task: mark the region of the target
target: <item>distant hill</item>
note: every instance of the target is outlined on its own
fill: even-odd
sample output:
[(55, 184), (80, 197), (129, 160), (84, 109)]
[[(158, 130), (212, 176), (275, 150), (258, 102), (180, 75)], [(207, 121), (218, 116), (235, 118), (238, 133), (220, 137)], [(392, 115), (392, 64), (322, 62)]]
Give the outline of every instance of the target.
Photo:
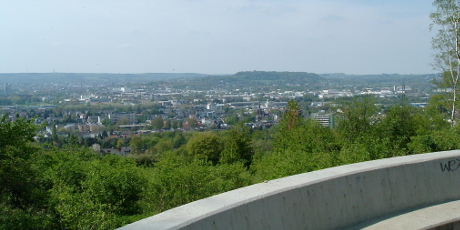
[(162, 84), (173, 86), (174, 88), (203, 90), (216, 89), (245, 89), (249, 88), (263, 90), (263, 91), (274, 90), (282, 88), (286, 90), (337, 89), (359, 87), (387, 87), (400, 86), (404, 84), (414, 89), (430, 89), (433, 85), (429, 82), (437, 76), (433, 74), (406, 75), (394, 74), (364, 75), (349, 75), (340, 73), (332, 74), (319, 74), (304, 72), (285, 72), (263, 71), (245, 71), (230, 75), (224, 75), (212, 76), (203, 74), (189, 73), (155, 73), (133, 74), (86, 73), (0, 73), (0, 84), (6, 83), (15, 84), (54, 83), (84, 83), (88, 84), (107, 83), (120, 84), (127, 85), (139, 83), (145, 83), (152, 86)]
[(36, 82), (45, 83), (77, 82), (100, 81), (109, 81), (118, 83), (131, 82), (147, 82), (161, 80), (165, 80), (185, 78), (191, 78), (207, 76), (202, 74), (188, 73), (155, 73), (133, 74), (120, 74), (98, 73), (0, 73), (0, 82), (17, 83), (32, 83)]
[(255, 81), (271, 81), (287, 83), (300, 84), (317, 83), (324, 78), (314, 73), (300, 72), (276, 72), (254, 71), (248, 71), (244, 72), (239, 72), (230, 77), (240, 80)]
[(324, 80), (324, 78), (318, 75), (313, 73), (299, 72), (279, 72), (257, 71), (246, 71), (244, 72), (239, 72), (233, 75), (221, 76), (209, 76), (200, 78), (196, 78), (190, 81), (189, 80), (189, 84), (194, 85), (210, 88), (229, 87), (237, 88), (242, 87), (242, 88), (250, 86), (263, 86), (284, 85), (288, 84), (304, 86), (318, 83)]

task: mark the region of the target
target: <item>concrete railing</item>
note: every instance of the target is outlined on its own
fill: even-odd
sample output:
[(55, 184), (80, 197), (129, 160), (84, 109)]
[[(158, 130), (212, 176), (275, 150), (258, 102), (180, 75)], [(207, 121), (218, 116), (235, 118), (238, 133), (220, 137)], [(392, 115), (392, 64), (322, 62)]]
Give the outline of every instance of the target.
[(411, 209), (417, 209), (460, 199), (460, 150), (450, 151), (384, 159), (336, 167), (297, 175), (269, 181), (242, 188), (190, 203), (128, 225), (120, 229), (316, 229), (332, 229), (348, 227), (373, 219)]

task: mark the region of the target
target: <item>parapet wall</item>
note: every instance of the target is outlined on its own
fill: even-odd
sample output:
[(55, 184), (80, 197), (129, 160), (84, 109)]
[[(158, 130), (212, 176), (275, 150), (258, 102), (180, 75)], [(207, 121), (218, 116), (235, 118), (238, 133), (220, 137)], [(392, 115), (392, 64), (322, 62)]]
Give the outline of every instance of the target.
[(460, 199), (460, 150), (450, 151), (384, 159), (336, 167), (297, 175), (269, 181), (242, 188), (197, 201), (178, 207), (128, 225), (121, 229), (228, 229), (334, 229), (349, 226), (385, 215), (410, 209), (414, 209)]

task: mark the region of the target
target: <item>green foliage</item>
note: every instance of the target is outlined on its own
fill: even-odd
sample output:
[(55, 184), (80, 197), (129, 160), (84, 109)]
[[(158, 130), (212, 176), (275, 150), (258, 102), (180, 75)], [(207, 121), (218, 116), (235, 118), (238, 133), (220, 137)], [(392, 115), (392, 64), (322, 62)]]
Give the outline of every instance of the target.
[(152, 118), (151, 124), (154, 129), (160, 129), (164, 127), (164, 121), (162, 117), (160, 116), (155, 117), (153, 120)]
[(434, 152), (438, 151), (438, 147), (432, 135), (418, 135), (420, 136), (415, 136), (411, 138), (411, 142), (408, 145), (409, 149), (414, 153), (417, 154), (419, 153)]
[(329, 128), (320, 126), (317, 122), (309, 119), (305, 121), (301, 116), (300, 109), (294, 101), (290, 101), (281, 121), (277, 124), (275, 133), (273, 136), (273, 146), (275, 152), (300, 151), (307, 153), (324, 152), (334, 151), (337, 149), (335, 137)]
[(449, 130), (444, 130), (434, 131), (432, 134), (434, 142), (437, 147), (438, 151), (444, 151), (458, 149), (460, 148), (460, 136), (458, 131), (455, 126), (454, 128), (448, 129)]
[(57, 142), (58, 140), (58, 138), (56, 125), (53, 121), (52, 127), (52, 131), (51, 138), (53, 142)]
[(364, 96), (356, 96), (352, 98), (352, 100), (343, 102), (340, 109), (342, 111), (336, 117), (338, 125), (337, 130), (343, 140), (348, 142), (353, 143), (358, 137), (366, 135), (371, 131), (371, 125), (375, 122), (377, 109), (374, 103), (374, 97), (371, 95)]
[(123, 125), (128, 125), (130, 124), (130, 120), (128, 118), (124, 117), (114, 125), (118, 126)]
[(124, 147), (125, 143), (125, 140), (124, 140), (121, 138), (117, 140), (116, 143), (116, 148), (118, 149), (122, 149), (120, 148)]
[(209, 132), (195, 133), (187, 143), (187, 149), (190, 155), (199, 160), (210, 161), (215, 164), (219, 161), (221, 154), (223, 150), (223, 142), (221, 137), (214, 132), (208, 131)]
[(109, 119), (107, 118), (106, 118), (102, 120), (102, 125), (106, 126), (110, 126), (111, 123)]
[(27, 208), (37, 199), (35, 190), (36, 182), (34, 179), (36, 173), (33, 169), (31, 165), (33, 161), (32, 157), (36, 154), (38, 149), (30, 145), (34, 141), (35, 131), (38, 127), (33, 124), (33, 120), (27, 121), (18, 117), (16, 121), (8, 122), (4, 116), (0, 121), (0, 200), (9, 204), (14, 208)]
[(239, 120), (239, 119), (238, 115), (234, 114), (234, 115), (227, 116), (225, 119), (225, 123), (230, 125), (234, 125), (238, 124)]
[(53, 229), (53, 227), (57, 227), (52, 222), (52, 218), (49, 213), (44, 212), (43, 210), (39, 210), (32, 208), (24, 209), (16, 208), (10, 205), (3, 201), (4, 202), (0, 202), (0, 229), (18, 230), (27, 229)]
[(407, 144), (409, 143), (412, 136), (416, 135), (418, 128), (417, 117), (416, 115), (418, 111), (413, 107), (409, 105), (401, 104), (397, 104), (390, 109), (386, 114), (385, 118), (379, 123), (378, 131), (379, 136), (383, 137), (387, 137), (392, 144), (392, 148), (400, 149), (402, 150), (407, 149)]
[(174, 149), (173, 139), (172, 141), (169, 137), (167, 140), (163, 140), (159, 142), (151, 149), (153, 153), (160, 154), (164, 152), (170, 151)]
[(142, 152), (142, 137), (137, 135), (136, 135), (132, 137), (130, 141), (131, 152), (135, 154), (138, 154)]
[(112, 229), (126, 223), (123, 218), (142, 213), (140, 201), (143, 197), (143, 193), (147, 185), (147, 181), (140, 168), (137, 168), (135, 162), (128, 158), (112, 155), (108, 155), (103, 157), (96, 155), (88, 150), (77, 151), (73, 149), (49, 151), (43, 154), (40, 159), (42, 167), (42, 177), (48, 187), (49, 203), (59, 225), (69, 229)]
[(0, 97), (0, 105), (11, 105), (12, 103), (12, 102), (9, 98), (5, 97)]
[[(451, 118), (452, 122), (456, 121), (456, 115), (458, 112), (458, 103), (460, 68), (460, 46), (459, 42), (460, 36), (459, 12), (460, 8), (460, 4), (458, 1), (450, 0), (434, 0), (433, 5), (436, 9), (436, 11), (430, 15), (432, 22), (430, 26), (431, 30), (435, 26), (438, 30), (436, 36), (432, 38), (432, 48), (437, 52), (434, 56), (434, 67), (441, 71), (442, 75), (440, 80), (434, 80), (433, 83), (445, 93), (442, 94), (446, 96), (444, 102), (450, 111)], [(447, 93), (446, 89), (449, 89), (449, 93)]]
[(183, 156), (170, 153), (164, 155), (156, 165), (153, 171), (152, 184), (148, 191), (148, 197), (149, 203), (153, 205), (156, 211), (162, 211), (209, 196), (250, 184), (249, 176), (243, 164), (224, 164), (214, 166), (208, 162), (197, 160), (190, 161)]
[(459, 74), (455, 72), (447, 71), (442, 74), (440, 78), (436, 78), (432, 80), (433, 85), (437, 88), (439, 92), (437, 92), (436, 96), (431, 98), (431, 102), (436, 104), (440, 107), (442, 107), (442, 109), (446, 114), (450, 114), (451, 121), (456, 121), (456, 113), (458, 113), (459, 99), (458, 101), (459, 94), (458, 87)]
[(194, 118), (187, 118), (186, 121), (190, 128), (193, 129), (197, 127), (198, 127), (198, 123), (196, 119)]
[(286, 109), (279, 123), (276, 127), (277, 128), (276, 132), (274, 136), (275, 141), (274, 141), (273, 145), (276, 151), (282, 151), (287, 149), (292, 142), (296, 142), (296, 140), (293, 140), (293, 136), (299, 133), (297, 130), (302, 122), (301, 112), (299, 107), (294, 100), (290, 100)]
[(174, 148), (178, 148), (185, 144), (186, 144), (187, 141), (183, 133), (181, 132), (176, 132), (174, 133), (173, 146)]
[(254, 175), (253, 179), (255, 183), (264, 181), (297, 174), (334, 166), (335, 166), (335, 156), (331, 153), (324, 153), (318, 152), (313, 154), (301, 151), (287, 151), (282, 153), (276, 152), (266, 155), (259, 159), (256, 158), (250, 169), (254, 171)]
[(239, 124), (241, 125), (233, 126), (232, 128), (225, 132), (224, 141), (224, 149), (221, 155), (220, 162), (222, 163), (231, 164), (237, 162), (241, 162), (247, 167), (251, 166), (253, 155), (254, 155), (254, 151), (251, 145), (251, 139), (250, 134), (249, 127), (243, 124)]
[(254, 159), (254, 163), (250, 168), (255, 172), (254, 181), (258, 182), (290, 175), (306, 172), (336, 165), (338, 161), (336, 155), (339, 147), (332, 131), (328, 128), (321, 126), (313, 120), (304, 120), (301, 115), (299, 106), (293, 101), (290, 101), (281, 121), (275, 128), (275, 132), (273, 136), (273, 153), (269, 153)]
[(252, 140), (252, 144), (251, 144), (254, 151), (254, 157), (252, 158), (259, 158), (266, 154), (271, 152), (273, 151), (272, 140), (272, 134), (271, 132), (275, 129), (264, 129), (260, 130), (255, 130), (253, 131), (251, 136)]

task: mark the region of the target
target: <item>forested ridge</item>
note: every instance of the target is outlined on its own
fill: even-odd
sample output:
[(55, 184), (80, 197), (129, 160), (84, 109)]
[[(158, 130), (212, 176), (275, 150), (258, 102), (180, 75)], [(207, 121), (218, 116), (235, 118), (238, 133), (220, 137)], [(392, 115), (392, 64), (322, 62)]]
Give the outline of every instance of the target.
[(439, 104), (434, 103), (425, 109), (415, 108), (401, 100), (398, 104), (383, 110), (375, 105), (373, 95), (343, 99), (334, 117), (336, 124), (334, 128), (323, 127), (311, 119), (305, 118), (303, 111), (295, 101), (290, 101), (280, 122), (270, 129), (253, 129), (242, 123), (221, 131), (190, 132), (170, 131), (133, 136), (125, 140), (133, 150), (128, 156), (102, 155), (89, 148), (81, 147), (71, 138), (58, 145), (54, 143), (40, 144), (33, 139), (39, 127), (31, 121), (19, 118), (15, 121), (8, 121), (4, 117), (0, 123), (0, 208), (0, 229), (112, 229), (192, 201), (255, 183), (295, 174), (346, 164), (389, 157), (455, 149), (460, 147), (460, 127), (448, 121)]
[[(325, 80), (324, 78), (314, 73), (300, 72), (291, 72), (257, 71), (243, 71), (232, 75), (216, 76), (209, 76), (197, 78), (191, 78), (186, 82), (188, 87), (196, 89), (207, 89), (211, 86), (219, 88), (244, 88), (250, 86), (256, 87), (267, 86), (292, 84), (305, 87), (307, 85), (313, 85), (318, 84)], [(180, 81), (175, 83), (180, 85)]]

